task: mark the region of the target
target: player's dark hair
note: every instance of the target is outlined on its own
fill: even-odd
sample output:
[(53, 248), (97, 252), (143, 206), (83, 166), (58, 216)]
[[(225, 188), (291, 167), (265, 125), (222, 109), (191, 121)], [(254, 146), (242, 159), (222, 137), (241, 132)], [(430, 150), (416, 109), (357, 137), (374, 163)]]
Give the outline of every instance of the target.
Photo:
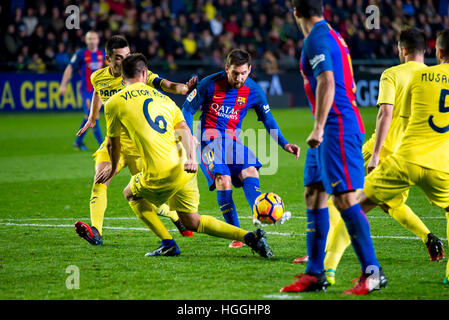
[(323, 7), (322, 0), (292, 0), (292, 7), (297, 9), (301, 17), (306, 18), (310, 18), (314, 16), (320, 17), (323, 16)]
[(246, 64), (251, 65), (251, 56), (247, 51), (240, 49), (235, 49), (228, 53), (226, 60), (226, 64), (228, 67), (232, 65), (236, 66), (240, 66)]
[(121, 72), (124, 78), (127, 79), (131, 79), (137, 76), (144, 70), (148, 68), (147, 64), (147, 60), (145, 56), (143, 54), (139, 53), (129, 54), (122, 62), (121, 67)]
[(424, 54), (426, 50), (426, 38), (425, 33), (421, 30), (415, 27), (411, 27), (404, 30), (402, 30), (399, 36), (399, 45), (405, 47), (409, 53), (414, 54)]
[(437, 46), (443, 50), (444, 57), (449, 57), (449, 29), (443, 29), (445, 30), (441, 31), (437, 38)]
[(120, 35), (114, 35), (107, 41), (105, 47), (106, 55), (110, 57), (113, 55), (113, 50), (115, 49), (119, 49), (127, 47), (129, 47), (128, 40), (127, 42), (126, 38)]

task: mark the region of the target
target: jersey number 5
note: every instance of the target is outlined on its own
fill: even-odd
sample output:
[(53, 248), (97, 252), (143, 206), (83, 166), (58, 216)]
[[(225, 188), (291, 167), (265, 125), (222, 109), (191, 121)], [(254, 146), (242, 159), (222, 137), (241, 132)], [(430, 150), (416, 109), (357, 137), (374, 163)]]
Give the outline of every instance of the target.
[(149, 104), (153, 102), (153, 98), (149, 98), (144, 101), (143, 108), (143, 112), (145, 117), (151, 128), (160, 133), (163, 134), (168, 131), (167, 130), (167, 122), (163, 116), (159, 115), (155, 117), (154, 122), (151, 118), (148, 111), (149, 105)]
[[(449, 112), (449, 107), (445, 107), (446, 96), (449, 95), (449, 90), (443, 89), (442, 89), (440, 94), (439, 105), (439, 112), (441, 113), (445, 113)], [(438, 127), (433, 121), (433, 115), (431, 115), (428, 119), (429, 126), (435, 131), (439, 133), (444, 133), (449, 131), (449, 125), (448, 125), (444, 127)]]

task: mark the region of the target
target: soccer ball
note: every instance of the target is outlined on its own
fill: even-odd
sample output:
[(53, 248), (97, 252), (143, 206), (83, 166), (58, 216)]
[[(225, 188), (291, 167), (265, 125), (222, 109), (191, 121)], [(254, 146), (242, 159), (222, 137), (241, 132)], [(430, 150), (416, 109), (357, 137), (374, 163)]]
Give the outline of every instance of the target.
[(264, 224), (271, 224), (275, 223), (280, 220), (284, 213), (284, 204), (281, 198), (275, 193), (270, 192), (261, 194), (255, 201), (253, 208), (253, 218)]

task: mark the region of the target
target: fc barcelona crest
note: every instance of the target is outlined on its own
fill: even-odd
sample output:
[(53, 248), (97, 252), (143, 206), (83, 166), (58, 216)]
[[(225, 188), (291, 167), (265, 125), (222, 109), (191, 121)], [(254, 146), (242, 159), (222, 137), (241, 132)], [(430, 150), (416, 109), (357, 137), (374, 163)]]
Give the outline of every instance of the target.
[(243, 107), (246, 103), (246, 98), (244, 97), (238, 97), (237, 101), (237, 105), (240, 105), (238, 106)]

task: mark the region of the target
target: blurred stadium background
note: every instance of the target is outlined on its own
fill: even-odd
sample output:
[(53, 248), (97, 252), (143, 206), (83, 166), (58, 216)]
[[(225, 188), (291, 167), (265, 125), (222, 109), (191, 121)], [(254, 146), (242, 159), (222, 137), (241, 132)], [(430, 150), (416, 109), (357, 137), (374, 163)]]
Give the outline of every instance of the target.
[[(122, 34), (128, 39), (134, 52), (141, 52), (147, 56), (151, 70), (171, 80), (185, 82), (193, 73), (201, 77), (222, 68), (224, 57), (231, 48), (244, 48), (252, 54), (255, 66), (253, 75), (268, 95), (272, 107), (291, 107), (307, 105), (302, 85), (302, 80), (297, 69), (303, 40), (290, 12), (290, 2), (285, 0), (122, 0), (66, 1), (46, 0), (31, 1), (23, 0), (2, 1), (0, 8), (1, 43), (3, 48), (0, 58), (0, 111), (25, 110), (81, 110), (81, 100), (76, 89), (79, 81), (75, 76), (72, 82), (74, 94), (62, 100), (57, 94), (58, 82), (73, 53), (84, 46), (84, 36), (88, 30), (98, 30), (102, 46), (111, 35)], [(360, 107), (375, 105), (380, 73), (387, 67), (398, 63), (396, 46), (400, 29), (412, 25), (423, 29), (428, 37), (427, 63), (433, 64), (436, 33), (449, 25), (448, 0), (404, 1), (324, 0), (324, 15), (331, 25), (338, 30), (347, 42), (351, 52), (357, 88), (357, 100)], [(365, 9), (372, 3), (380, 8), (380, 29), (368, 30), (364, 27), (366, 16)], [(65, 23), (68, 16), (65, 9), (72, 4), (80, 8), (80, 29), (67, 29)], [(184, 97), (172, 97), (180, 105)]]

